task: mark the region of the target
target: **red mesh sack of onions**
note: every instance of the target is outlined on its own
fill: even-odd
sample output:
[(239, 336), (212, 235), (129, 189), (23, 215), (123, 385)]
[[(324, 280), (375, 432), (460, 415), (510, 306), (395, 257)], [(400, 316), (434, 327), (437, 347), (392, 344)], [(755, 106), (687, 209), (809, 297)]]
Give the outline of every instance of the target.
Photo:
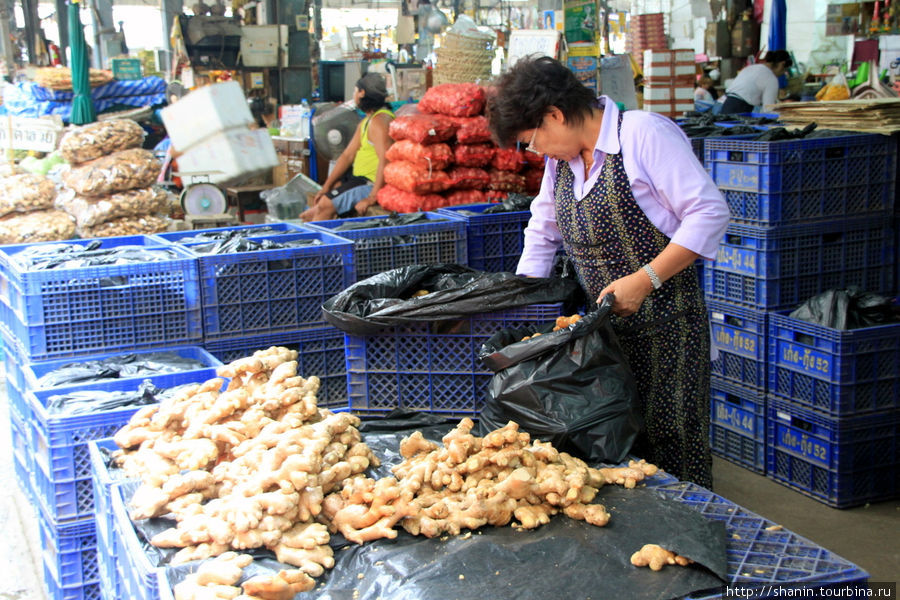
[(400, 117), (393, 120), (389, 126), (389, 136), (396, 141), (407, 139), (420, 144), (426, 144), (440, 142), (452, 138), (456, 130), (456, 124), (450, 119), (441, 115), (427, 114), (414, 114)]
[(460, 117), (454, 119), (458, 127), (456, 133), (456, 138), (459, 143), (464, 144), (472, 144), (492, 141), (487, 119), (483, 116), (476, 116), (474, 117)]
[(451, 187), (458, 189), (485, 189), (491, 179), (488, 173), (484, 169), (472, 167), (462, 167), (456, 166), (448, 171), (447, 173), (451, 181)]
[(387, 161), (393, 162), (404, 161), (435, 170), (443, 170), (453, 162), (453, 153), (449, 145), (442, 143), (424, 145), (416, 143), (410, 140), (401, 140), (391, 145), (386, 154)]
[(523, 193), (525, 189), (525, 176), (508, 171), (493, 169), (489, 173), (490, 177), (490, 181), (488, 185), (489, 189), (499, 191)]
[(386, 210), (402, 213), (416, 212), (422, 210), (432, 210), (443, 205), (446, 199), (437, 194), (416, 194), (401, 190), (391, 185), (385, 185), (377, 192), (376, 197), (379, 205)]
[(452, 191), (445, 194), (446, 206), (452, 206), (466, 204), (477, 204), (486, 202), (485, 194), (482, 191), (474, 189), (466, 189)]
[(425, 194), (443, 191), (451, 187), (451, 181), (446, 172), (422, 167), (410, 162), (400, 161), (386, 163), (384, 170), (384, 176), (385, 182), (399, 189), (416, 194)]
[(477, 167), (482, 167), (488, 165), (493, 157), (496, 147), (490, 144), (484, 143), (480, 144), (463, 144), (457, 145), (454, 149), (454, 161), (458, 166)]
[(432, 87), (427, 90), (418, 104), (419, 111), (426, 113), (436, 113), (449, 116), (460, 117), (474, 116), (482, 113), (485, 105), (485, 96), (484, 89), (474, 83), (446, 83)]
[(533, 168), (528, 170), (524, 173), (525, 181), (525, 187), (526, 193), (534, 195), (538, 193), (540, 189), (544, 173), (543, 169), (535, 169)]
[(515, 148), (498, 148), (495, 152), (490, 164), (496, 169), (506, 171), (518, 172), (527, 164), (523, 155), (525, 153)]

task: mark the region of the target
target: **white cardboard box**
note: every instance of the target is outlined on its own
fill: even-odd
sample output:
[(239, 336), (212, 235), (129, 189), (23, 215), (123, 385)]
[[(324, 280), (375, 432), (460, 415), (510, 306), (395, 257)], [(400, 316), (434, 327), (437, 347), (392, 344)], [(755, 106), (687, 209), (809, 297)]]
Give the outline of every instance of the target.
[(696, 74), (696, 68), (694, 64), (676, 64), (673, 68), (673, 75), (677, 77), (678, 76), (692, 76)]
[(658, 87), (646, 86), (644, 89), (644, 99), (652, 101), (671, 101), (672, 97), (670, 87)]
[(695, 54), (694, 50), (690, 49), (675, 49), (672, 51), (674, 54), (674, 62), (679, 63), (686, 63), (684, 62), (695, 63)]
[(280, 165), (270, 135), (266, 129), (250, 129), (243, 127), (217, 134), (196, 145), (177, 158), (180, 173), (209, 173), (209, 181), (218, 184), (228, 184), (271, 169)]
[(675, 87), (674, 90), (673, 99), (674, 101), (687, 100), (693, 101), (694, 97), (694, 92), (693, 88), (689, 87)]
[(649, 49), (644, 51), (643, 59), (643, 66), (646, 67), (654, 65), (670, 65), (674, 62), (674, 54), (672, 51), (664, 50), (651, 50)]
[(239, 84), (235, 80), (206, 86), (191, 92), (175, 103), (162, 109), (161, 116), (174, 148), (179, 152), (185, 152), (195, 145), (218, 133), (241, 127), (246, 127), (254, 122), (247, 101)]
[(672, 65), (653, 65), (651, 66), (645, 66), (643, 70), (645, 78), (672, 78)]

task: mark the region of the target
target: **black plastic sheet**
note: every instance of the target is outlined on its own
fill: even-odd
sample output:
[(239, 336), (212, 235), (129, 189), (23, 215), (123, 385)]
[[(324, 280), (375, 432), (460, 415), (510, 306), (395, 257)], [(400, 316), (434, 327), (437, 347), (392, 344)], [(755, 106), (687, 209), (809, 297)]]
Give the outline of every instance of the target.
[(148, 380), (141, 383), (138, 389), (129, 391), (103, 391), (91, 389), (74, 391), (50, 396), (46, 407), (49, 414), (56, 416), (72, 416), (107, 411), (127, 407), (136, 407), (159, 403), (190, 384), (164, 389), (157, 388)]
[(482, 214), (494, 214), (499, 213), (525, 211), (530, 210), (530, 206), (535, 196), (532, 196), (514, 192), (509, 194), (502, 202), (494, 204), (485, 210)]
[(448, 219), (434, 218), (429, 219), (425, 213), (421, 212), (415, 212), (413, 213), (391, 213), (387, 218), (376, 218), (361, 220), (349, 220), (345, 221), (339, 226), (333, 229), (334, 232), (349, 231), (382, 227), (390, 227), (417, 224), (442, 222)]
[(811, 298), (790, 313), (791, 317), (835, 329), (846, 330), (890, 324), (900, 322), (900, 308), (893, 299), (874, 293), (865, 291), (855, 285), (844, 289), (829, 290)]
[[(414, 265), (386, 271), (354, 284), (330, 299), (323, 306), (324, 317), (331, 324), (345, 332), (358, 335), (370, 335), (388, 327), (404, 324), (459, 319), (478, 314), (535, 304), (568, 302), (577, 296), (580, 285), (573, 279), (521, 278), (511, 273), (486, 273), (455, 264)], [(427, 290), (429, 294), (419, 297), (412, 297), (419, 290)]]
[[(513, 420), (519, 424), (521, 430), (589, 462), (619, 463), (626, 457), (642, 425), (637, 406), (637, 386), (610, 321), (613, 297), (608, 294), (596, 309), (571, 326), (555, 331), (553, 322), (539, 328), (505, 329), (498, 332), (483, 345), (478, 357), (495, 373), (488, 387), (478, 429), (480, 436)], [(524, 337), (533, 335), (538, 330), (542, 335), (523, 341)]]
[(110, 266), (165, 261), (185, 258), (173, 249), (161, 247), (131, 246), (127, 245), (110, 248), (102, 248), (102, 241), (96, 240), (83, 245), (70, 244), (35, 245), (13, 255), (13, 260), (23, 268), (30, 271), (81, 268), (97, 266)]
[(248, 239), (244, 236), (236, 235), (220, 241), (190, 246), (190, 250), (197, 254), (204, 255), (213, 255), (238, 253), (301, 247), (317, 245), (322, 245), (321, 241), (317, 239), (301, 239), (282, 242), (272, 239), (266, 239), (259, 241)]
[[(343, 600), (442, 600), (483, 596), (530, 599), (560, 598), (661, 600), (680, 597), (692, 592), (718, 587), (727, 581), (725, 525), (643, 487), (627, 490), (617, 486), (602, 487), (595, 502), (604, 504), (611, 515), (610, 524), (601, 528), (557, 514), (550, 523), (534, 530), (518, 531), (511, 527), (486, 527), (456, 536), (430, 539), (412, 536), (401, 530), (395, 540), (379, 540), (362, 545), (351, 544), (338, 534), (332, 536), (330, 544), (335, 552), (335, 567), (322, 576), (316, 589), (295, 597)], [(430, 440), (438, 441), (456, 423), (433, 415), (396, 411), (383, 419), (362, 422), (363, 439), (383, 462), (373, 477), (385, 476), (401, 459), (397, 451), (399, 440), (418, 429)], [(698, 564), (687, 567), (668, 567), (659, 572), (630, 565), (630, 556), (648, 542), (657, 544), (694, 560)], [(155, 566), (167, 566), (176, 550), (150, 547), (146, 540), (176, 524), (172, 519), (154, 518), (134, 523), (148, 557)], [(256, 575), (272, 573), (292, 567), (278, 562), (269, 550), (258, 549), (247, 552), (255, 561), (244, 570), (242, 581)], [(178, 583), (201, 563), (166, 568), (171, 585)], [(123, 483), (123, 495), (127, 503), (138, 486), (138, 482)]]
[(97, 382), (123, 378), (142, 377), (207, 368), (205, 364), (200, 361), (179, 356), (175, 351), (143, 354), (126, 354), (110, 357), (104, 359), (69, 363), (45, 374), (37, 380), (38, 388), (54, 387), (91, 382)]
[(274, 236), (286, 234), (298, 233), (298, 231), (292, 230), (278, 229), (271, 227), (255, 227), (251, 229), (215, 230), (200, 232), (191, 236), (180, 238), (178, 244), (196, 243), (216, 241), (224, 241), (236, 238), (240, 238), (266, 236)]

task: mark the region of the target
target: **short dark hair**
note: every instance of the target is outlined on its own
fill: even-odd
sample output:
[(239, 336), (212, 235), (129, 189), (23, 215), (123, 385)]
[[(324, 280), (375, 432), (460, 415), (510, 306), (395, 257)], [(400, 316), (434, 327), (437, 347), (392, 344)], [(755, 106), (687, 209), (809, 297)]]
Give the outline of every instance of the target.
[(567, 122), (576, 125), (582, 124), (591, 113), (595, 99), (595, 93), (583, 85), (570, 70), (557, 60), (547, 57), (528, 57), (520, 59), (504, 74), (497, 79), (489, 94), (486, 112), (491, 132), (498, 145), (505, 147), (514, 144), (520, 132), (538, 127), (549, 109), (554, 106), (561, 111)]
[(785, 62), (785, 68), (789, 68), (793, 65), (793, 61), (789, 53), (785, 50), (771, 50), (766, 53), (765, 62), (774, 65), (781, 62)]
[(386, 101), (387, 94), (385, 78), (381, 75), (376, 73), (367, 73), (357, 81), (356, 87), (364, 92), (364, 96), (360, 99), (358, 107), (364, 112), (375, 111), (385, 107), (389, 106)]

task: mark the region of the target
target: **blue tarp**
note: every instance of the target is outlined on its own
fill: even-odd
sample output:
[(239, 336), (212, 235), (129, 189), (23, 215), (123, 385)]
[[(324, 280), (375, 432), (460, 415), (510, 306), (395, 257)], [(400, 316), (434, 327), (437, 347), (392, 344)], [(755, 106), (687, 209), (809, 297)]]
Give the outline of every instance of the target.
[[(0, 114), (28, 117), (38, 117), (50, 115), (58, 115), (66, 122), (70, 118), (73, 93), (69, 91), (56, 91), (41, 87), (32, 82), (20, 82), (13, 85), (7, 85), (4, 89), (4, 102), (0, 109)], [(127, 81), (114, 81), (92, 90), (92, 97), (95, 108), (98, 113), (111, 110), (117, 107), (131, 107), (135, 108), (165, 104), (165, 81), (157, 77), (148, 77), (139, 80)]]

